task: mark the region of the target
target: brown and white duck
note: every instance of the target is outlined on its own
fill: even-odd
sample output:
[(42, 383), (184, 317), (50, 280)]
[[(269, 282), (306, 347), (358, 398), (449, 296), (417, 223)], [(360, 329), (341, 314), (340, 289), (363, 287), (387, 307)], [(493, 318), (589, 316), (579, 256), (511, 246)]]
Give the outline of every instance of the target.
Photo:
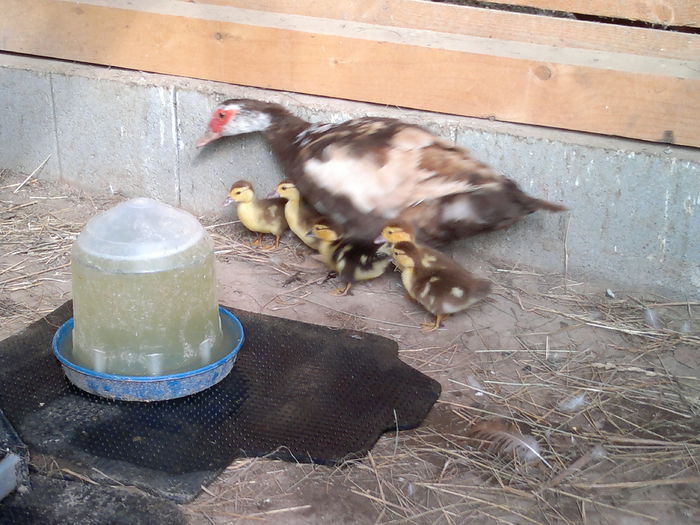
[(472, 157), (468, 151), (454, 145), (418, 126), (390, 118), (370, 117), (358, 118), (337, 124), (312, 124), (294, 115), (279, 104), (247, 99), (230, 99), (217, 106), (210, 119), (207, 132), (197, 143), (198, 148), (221, 137), (256, 132), (263, 133), (286, 173), (310, 205), (343, 226), (348, 236), (372, 242), (388, 219), (402, 218), (414, 224), (419, 239), (440, 242), (507, 227), (536, 210), (564, 211), (564, 206), (528, 196), (514, 182), (498, 174), (488, 166)]

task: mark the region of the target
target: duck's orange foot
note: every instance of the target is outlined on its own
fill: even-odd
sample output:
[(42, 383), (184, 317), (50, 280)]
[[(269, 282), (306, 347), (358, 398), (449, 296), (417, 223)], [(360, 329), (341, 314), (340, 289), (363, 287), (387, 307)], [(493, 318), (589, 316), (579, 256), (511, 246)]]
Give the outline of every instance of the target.
[(335, 289), (330, 292), (331, 295), (338, 296), (343, 296), (347, 295), (351, 287), (351, 283), (347, 283), (344, 287), (342, 287)]
[(436, 330), (441, 326), (442, 322), (448, 315), (437, 315), (435, 321), (431, 323), (421, 323), (421, 330), (425, 333), (432, 332)]

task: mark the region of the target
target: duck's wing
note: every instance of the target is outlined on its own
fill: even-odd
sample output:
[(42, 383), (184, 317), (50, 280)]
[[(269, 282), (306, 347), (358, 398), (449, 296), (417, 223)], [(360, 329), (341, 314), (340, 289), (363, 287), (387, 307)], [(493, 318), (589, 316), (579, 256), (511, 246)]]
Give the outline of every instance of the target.
[(284, 222), (286, 227), (286, 220), (284, 216), (284, 208), (286, 204), (286, 200), (281, 198), (270, 198), (259, 201), (261, 205), (263, 214), (263, 218), (267, 223), (280, 222)]
[(471, 157), (469, 153), (448, 143), (419, 127), (394, 119), (366, 117), (334, 125), (311, 126), (297, 137), (299, 152), (295, 168), (290, 174), (308, 201), (322, 213), (328, 213), (356, 234), (358, 229), (372, 223), (374, 231), (384, 221), (396, 217), (404, 210), (422, 203), (452, 195), (493, 189), (500, 186), (504, 179), (484, 164)]

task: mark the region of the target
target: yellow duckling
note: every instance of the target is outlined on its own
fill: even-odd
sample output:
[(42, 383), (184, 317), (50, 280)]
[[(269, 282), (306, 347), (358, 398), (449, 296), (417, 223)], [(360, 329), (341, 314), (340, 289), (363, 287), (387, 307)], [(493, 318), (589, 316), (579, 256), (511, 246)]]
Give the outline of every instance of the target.
[(289, 227), (306, 245), (317, 251), (321, 241), (316, 237), (307, 235), (315, 223), (320, 217), (318, 213), (304, 202), (296, 185), (289, 180), (283, 180), (277, 186), (276, 191), (279, 196), (287, 201), (284, 208), (284, 214)]
[[(401, 272), (402, 281), (406, 290), (411, 297), (436, 317), (434, 323), (426, 323), (422, 325), (423, 330), (427, 332), (433, 331), (440, 327), (443, 320), (451, 314), (466, 309), (486, 297), (492, 288), (489, 281), (477, 278), (453, 261), (445, 256), (445, 260), (440, 260), (437, 266), (425, 265), (425, 259), (420, 248), (415, 243), (408, 241), (400, 241), (393, 246), (392, 255), (395, 263)], [(441, 266), (449, 261), (448, 267)]]
[(354, 282), (376, 278), (383, 274), (391, 261), (390, 257), (378, 251), (378, 246), (371, 244), (360, 244), (343, 239), (340, 234), (340, 229), (325, 218), (319, 218), (308, 234), (319, 239), (319, 252), (323, 261), (329, 269), (336, 271), (344, 286), (332, 291), (331, 294), (341, 296), (347, 294)]
[(260, 244), (263, 234), (268, 233), (275, 236), (275, 244), (262, 248), (267, 250), (277, 248), (282, 234), (288, 227), (284, 214), (285, 200), (281, 198), (257, 199), (250, 182), (242, 180), (233, 184), (229, 191), (229, 195), (224, 203), (225, 207), (233, 202), (238, 202), (237, 210), (238, 218), (245, 227), (258, 235), (253, 245)]
[(396, 244), (403, 241), (413, 243), (420, 257), (417, 261), (421, 266), (435, 269), (438, 268), (450, 268), (457, 264), (451, 258), (439, 251), (416, 242), (416, 238), (415, 230), (409, 222), (399, 219), (395, 219), (386, 223), (380, 236), (376, 238), (375, 243), (388, 242), (391, 248)]
[(406, 221), (398, 219), (396, 220), (388, 221), (384, 226), (380, 235), (375, 241), (376, 243), (389, 242), (392, 246), (397, 243), (403, 241), (408, 241), (415, 242), (415, 230), (411, 224)]

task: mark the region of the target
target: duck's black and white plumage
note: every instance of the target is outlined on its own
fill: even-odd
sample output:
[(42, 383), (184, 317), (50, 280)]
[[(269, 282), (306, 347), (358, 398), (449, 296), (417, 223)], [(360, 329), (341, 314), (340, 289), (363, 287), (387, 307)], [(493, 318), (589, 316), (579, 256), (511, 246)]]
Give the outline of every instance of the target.
[(488, 166), (473, 158), (468, 151), (453, 145), (418, 126), (390, 118), (368, 117), (354, 119), (338, 124), (312, 124), (294, 115), (278, 104), (246, 99), (231, 99), (217, 106), (210, 120), (208, 132), (196, 143), (200, 147), (223, 136), (262, 131), (287, 175), (298, 188), (303, 196), (319, 213), (332, 217), (351, 237), (370, 241), (378, 235), (388, 220), (399, 218), (413, 223), (419, 239), (441, 242), (507, 227), (535, 210), (563, 211), (563, 206), (528, 196), (512, 181), (496, 173)]
[(344, 236), (341, 228), (325, 217), (319, 217), (316, 221), (308, 235), (319, 240), (318, 250), (324, 263), (331, 270), (337, 273), (344, 286), (331, 292), (334, 295), (346, 295), (354, 282), (376, 278), (384, 273), (391, 262), (391, 257), (380, 249), (380, 246), (374, 243), (364, 243), (351, 240)]

